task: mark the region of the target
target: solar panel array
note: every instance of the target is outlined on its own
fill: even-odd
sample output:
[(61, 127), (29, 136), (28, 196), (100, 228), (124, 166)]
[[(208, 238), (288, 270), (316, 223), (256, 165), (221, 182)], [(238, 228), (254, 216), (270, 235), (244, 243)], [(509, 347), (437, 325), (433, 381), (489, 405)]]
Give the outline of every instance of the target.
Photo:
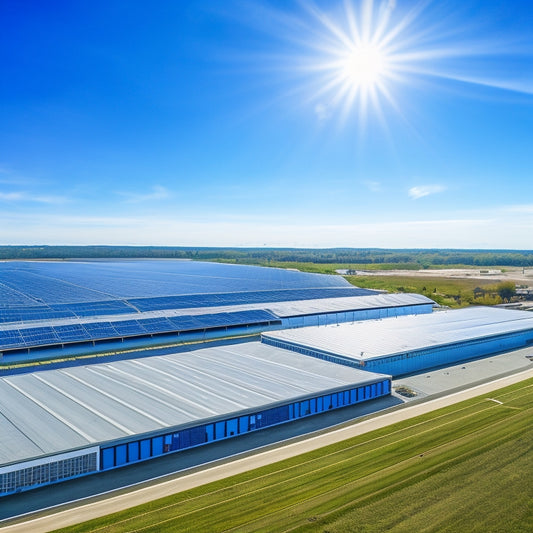
[(127, 301), (108, 301), (85, 303), (61, 304), (37, 307), (19, 308), (0, 308), (0, 323), (19, 322), (65, 318), (82, 318), (94, 316), (117, 315), (151, 311), (174, 309), (185, 309), (263, 303), (272, 303), (290, 301), (373, 295), (376, 291), (354, 288), (335, 288), (331, 289), (304, 289), (234, 293), (178, 296), (151, 298), (134, 299)]
[(268, 290), (323, 288), (344, 288), (352, 286), (342, 277), (307, 273), (282, 269), (188, 261), (96, 261), (92, 262), (0, 262), (0, 301), (5, 307), (110, 301), (167, 296), (261, 291)]
[(208, 314), (193, 316), (186, 316), (151, 318), (138, 320), (93, 322), (89, 323), (0, 330), (0, 350), (26, 348), (49, 345), (147, 335), (176, 332), (181, 332), (269, 323), (280, 323), (280, 319), (271, 313), (261, 310)]
[(249, 266), (177, 261), (126, 261), (122, 262), (0, 262), (0, 323), (126, 314), (158, 310), (195, 308), (329, 298), (375, 294), (374, 291), (354, 288), (342, 277)]
[[(272, 305), (286, 302), (320, 300), (375, 295), (376, 291), (355, 288), (340, 276), (323, 275), (273, 268), (188, 261), (134, 261), (36, 262), (0, 262), (0, 350), (5, 350), (148, 335), (250, 325), (262, 323), (281, 323), (281, 318), (265, 310)], [(170, 310), (179, 310), (184, 316), (163, 316), (147, 318), (145, 313), (163, 315)], [(230, 311), (234, 305), (245, 311)], [(217, 311), (216, 307), (223, 307), (225, 312)]]

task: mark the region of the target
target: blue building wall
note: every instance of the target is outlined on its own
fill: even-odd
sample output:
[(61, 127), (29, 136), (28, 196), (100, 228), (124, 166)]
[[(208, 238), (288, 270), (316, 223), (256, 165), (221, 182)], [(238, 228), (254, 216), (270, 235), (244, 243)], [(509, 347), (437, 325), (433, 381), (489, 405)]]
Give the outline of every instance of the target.
[(364, 367), (358, 367), (369, 371), (385, 373), (395, 376), (412, 373), (430, 368), (452, 364), (470, 359), (482, 357), (501, 352), (524, 347), (533, 343), (533, 331), (496, 336), (488, 338), (450, 344), (442, 347), (426, 349), (367, 361)]
[(102, 471), (145, 460), (168, 453), (190, 448), (233, 437), (316, 414), (389, 395), (391, 391), (391, 379), (383, 379), (370, 384), (302, 400), (279, 406), (255, 413), (238, 416), (192, 427), (135, 439), (110, 446), (102, 446), (101, 450), (100, 465)]
[(284, 329), (297, 327), (316, 326), (375, 319), (407, 315), (428, 314), (433, 312), (433, 303), (427, 304), (421, 304), (382, 308), (366, 309), (342, 312), (338, 312), (319, 314), (300, 316), (283, 318), (281, 327), (273, 328), (274, 329)]

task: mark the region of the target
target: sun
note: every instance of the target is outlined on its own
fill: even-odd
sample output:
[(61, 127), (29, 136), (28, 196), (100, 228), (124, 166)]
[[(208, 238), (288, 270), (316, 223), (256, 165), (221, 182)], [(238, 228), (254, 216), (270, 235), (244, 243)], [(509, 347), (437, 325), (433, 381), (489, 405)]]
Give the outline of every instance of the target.
[(378, 46), (361, 44), (355, 47), (346, 54), (341, 66), (341, 75), (344, 79), (344, 82), (356, 88), (369, 89), (379, 84), (386, 73), (387, 65), (387, 60), (386, 56)]
[(361, 0), (358, 10), (352, 1), (345, 0), (343, 12), (326, 13), (315, 6), (307, 9), (315, 21), (317, 30), (313, 33), (314, 41), (309, 43), (309, 52), (304, 66), (312, 74), (310, 100), (315, 102), (315, 111), (321, 120), (333, 115), (334, 109), (340, 109), (341, 120), (345, 121), (355, 116), (359, 124), (363, 127), (368, 116), (372, 113), (382, 121), (384, 104), (395, 106), (393, 95), (394, 84), (402, 78), (401, 71), (406, 62), (403, 55), (405, 51), (401, 37), (412, 19), (402, 20), (396, 24), (391, 24), (392, 12), (396, 3), (391, 0), (379, 2), (378, 6), (371, 0)]

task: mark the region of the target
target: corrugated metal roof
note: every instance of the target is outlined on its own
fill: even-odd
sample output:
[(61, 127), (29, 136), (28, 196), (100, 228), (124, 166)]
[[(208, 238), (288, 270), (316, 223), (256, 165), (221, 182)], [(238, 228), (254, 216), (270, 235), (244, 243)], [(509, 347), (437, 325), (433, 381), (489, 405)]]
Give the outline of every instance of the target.
[(270, 405), (345, 387), (376, 381), (380, 376), (318, 360), (255, 342), (212, 347), (192, 352), (46, 371), (0, 378), (0, 465), (139, 434), (181, 425), (199, 424), (204, 419), (228, 417), (245, 410), (261, 410)]
[(404, 316), (336, 325), (316, 326), (265, 333), (263, 337), (284, 341), (318, 350), (340, 355), (360, 361), (448, 344), (518, 331), (533, 329), (533, 314), (529, 312), (482, 307), (435, 312), (430, 314)]

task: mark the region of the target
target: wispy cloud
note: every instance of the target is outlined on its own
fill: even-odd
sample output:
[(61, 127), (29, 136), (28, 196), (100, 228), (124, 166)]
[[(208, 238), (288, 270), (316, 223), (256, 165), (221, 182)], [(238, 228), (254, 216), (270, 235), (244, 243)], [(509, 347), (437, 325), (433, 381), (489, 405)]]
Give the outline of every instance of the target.
[(511, 205), (503, 207), (502, 211), (514, 213), (533, 214), (533, 204), (520, 204), (516, 205)]
[(380, 192), (384, 189), (383, 188), (380, 182), (372, 180), (366, 180), (361, 183), (366, 187), (366, 188), (372, 192)]
[(0, 167), (0, 184), (7, 185), (20, 186), (30, 186), (41, 185), (45, 182), (34, 178), (30, 178), (26, 176), (22, 176), (19, 174), (10, 170), (9, 168), (4, 167)]
[(162, 186), (156, 185), (152, 187), (151, 192), (145, 193), (138, 193), (121, 191), (117, 193), (123, 197), (125, 202), (130, 203), (137, 203), (150, 201), (161, 200), (171, 197), (170, 191), (166, 188)]
[(46, 195), (42, 195), (30, 193), (22, 191), (13, 191), (9, 192), (0, 192), (0, 201), (9, 202), (31, 202), (47, 204), (63, 204), (68, 202), (70, 199), (64, 196)]
[(0, 192), (0, 200), (7, 201), (18, 201), (23, 199), (23, 197), (22, 193), (18, 192), (14, 192), (4, 193)]
[(415, 200), (431, 195), (435, 194), (440, 193), (446, 190), (446, 187), (442, 185), (438, 185), (434, 184), (435, 185), (424, 185), (412, 187), (408, 190), (408, 196)]

